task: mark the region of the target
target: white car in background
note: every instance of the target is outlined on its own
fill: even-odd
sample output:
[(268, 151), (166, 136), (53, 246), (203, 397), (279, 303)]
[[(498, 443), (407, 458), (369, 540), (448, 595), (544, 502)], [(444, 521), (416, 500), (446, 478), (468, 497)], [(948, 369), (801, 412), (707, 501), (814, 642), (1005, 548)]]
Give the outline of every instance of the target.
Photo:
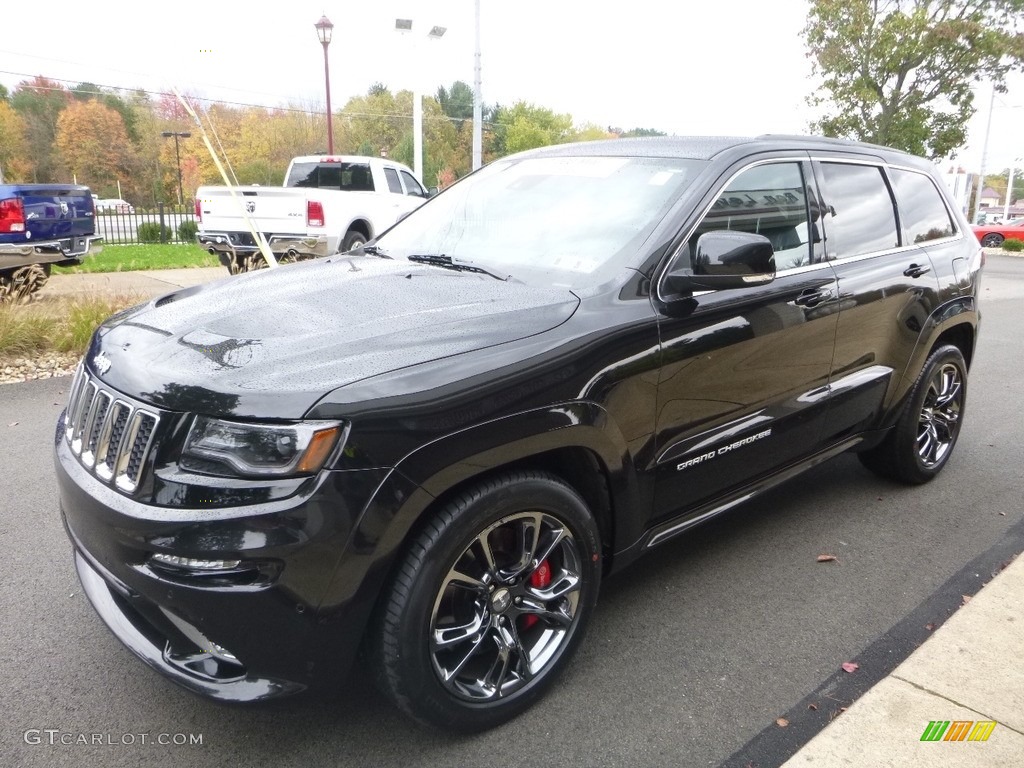
[(135, 210), (133, 206), (123, 199), (97, 199), (95, 201), (95, 207), (97, 212), (111, 212), (125, 214), (134, 214)]

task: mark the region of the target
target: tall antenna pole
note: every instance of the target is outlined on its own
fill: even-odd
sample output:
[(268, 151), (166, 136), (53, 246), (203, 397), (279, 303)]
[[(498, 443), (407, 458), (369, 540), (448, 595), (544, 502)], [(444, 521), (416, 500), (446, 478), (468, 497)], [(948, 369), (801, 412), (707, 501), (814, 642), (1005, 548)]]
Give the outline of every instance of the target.
[(475, 35), (473, 125), (472, 148), (472, 170), (478, 170), (482, 164), (482, 110), (481, 77), (480, 23), (480, 0), (475, 0)]

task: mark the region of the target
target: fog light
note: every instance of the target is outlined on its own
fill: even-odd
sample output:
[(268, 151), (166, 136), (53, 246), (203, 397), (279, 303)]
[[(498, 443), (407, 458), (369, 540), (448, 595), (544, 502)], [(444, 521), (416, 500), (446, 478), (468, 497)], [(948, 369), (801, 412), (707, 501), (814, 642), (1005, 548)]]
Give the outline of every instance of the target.
[(240, 566), (242, 560), (208, 560), (182, 557), (160, 553), (155, 553), (150, 557), (154, 561), (172, 567), (209, 573), (210, 572), (234, 570)]

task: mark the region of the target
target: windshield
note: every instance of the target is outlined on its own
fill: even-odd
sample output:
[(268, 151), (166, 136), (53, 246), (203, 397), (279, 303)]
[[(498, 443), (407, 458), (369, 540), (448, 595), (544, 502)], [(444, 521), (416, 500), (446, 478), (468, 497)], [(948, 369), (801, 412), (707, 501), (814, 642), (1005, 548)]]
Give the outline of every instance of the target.
[(597, 285), (629, 263), (641, 245), (705, 162), (687, 159), (596, 157), (544, 157), (497, 161), (464, 180), (407, 217), (378, 239), (381, 249), (394, 258), (443, 255), (455, 261), (480, 265), (495, 273), (503, 273), (528, 282), (538, 281), (572, 288)]

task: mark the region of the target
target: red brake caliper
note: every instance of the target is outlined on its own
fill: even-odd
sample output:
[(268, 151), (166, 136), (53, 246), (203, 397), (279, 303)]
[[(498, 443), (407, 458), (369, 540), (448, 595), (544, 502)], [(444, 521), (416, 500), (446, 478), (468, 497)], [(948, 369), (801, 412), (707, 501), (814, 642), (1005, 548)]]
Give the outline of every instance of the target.
[[(530, 582), (533, 587), (537, 589), (541, 589), (547, 587), (551, 582), (551, 569), (547, 560), (543, 560), (538, 566), (534, 572), (530, 575)], [(523, 630), (528, 630), (538, 622), (539, 618), (535, 615), (528, 614), (523, 617)]]

